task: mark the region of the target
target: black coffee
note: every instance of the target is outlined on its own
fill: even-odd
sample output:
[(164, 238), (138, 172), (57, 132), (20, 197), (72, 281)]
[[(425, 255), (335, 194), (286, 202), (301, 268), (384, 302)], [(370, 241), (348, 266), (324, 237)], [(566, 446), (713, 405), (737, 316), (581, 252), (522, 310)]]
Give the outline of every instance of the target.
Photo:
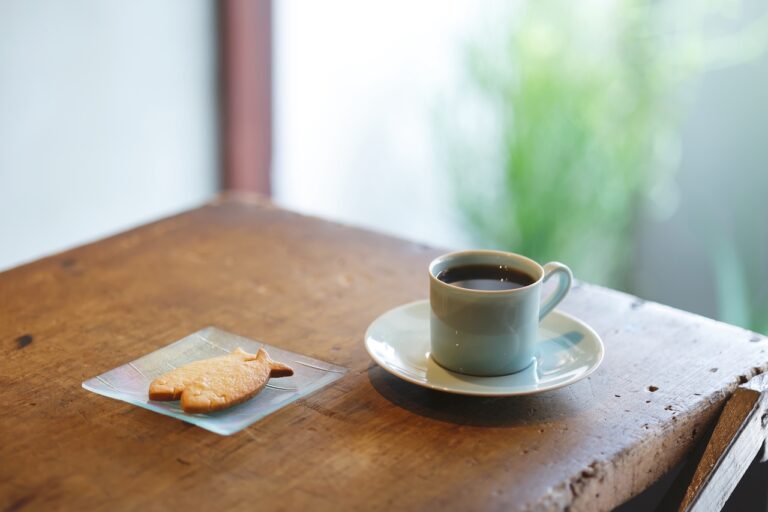
[(534, 283), (534, 278), (522, 271), (508, 266), (500, 265), (474, 264), (448, 268), (440, 272), (436, 277), (443, 282), (467, 289), (480, 290), (509, 290), (523, 287)]

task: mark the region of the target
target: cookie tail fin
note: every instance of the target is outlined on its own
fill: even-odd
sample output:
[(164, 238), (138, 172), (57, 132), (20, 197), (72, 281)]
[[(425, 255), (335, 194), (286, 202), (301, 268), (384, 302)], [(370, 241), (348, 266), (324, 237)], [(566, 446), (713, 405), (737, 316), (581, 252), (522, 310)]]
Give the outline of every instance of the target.
[(257, 356), (261, 361), (262, 357), (270, 367), (270, 377), (272, 378), (287, 377), (292, 376), (294, 372), (292, 368), (280, 362), (275, 361), (271, 359), (266, 351), (262, 348), (260, 348)]
[(257, 361), (260, 363), (266, 364), (270, 369), (270, 377), (275, 378), (292, 376), (294, 372), (292, 368), (280, 362), (277, 362), (271, 359), (267, 352), (262, 348), (259, 349), (256, 355), (250, 355), (245, 361)]
[(280, 362), (270, 360), (270, 377), (276, 378), (292, 376), (294, 372), (292, 368)]

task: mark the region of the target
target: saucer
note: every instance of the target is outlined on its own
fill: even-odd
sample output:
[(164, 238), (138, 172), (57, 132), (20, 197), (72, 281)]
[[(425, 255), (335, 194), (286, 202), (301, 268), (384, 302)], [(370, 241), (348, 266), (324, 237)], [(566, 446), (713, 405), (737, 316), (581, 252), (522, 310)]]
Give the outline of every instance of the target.
[(604, 350), (602, 341), (592, 328), (574, 317), (556, 310), (545, 317), (540, 324), (534, 363), (522, 371), (508, 375), (491, 377), (470, 376), (449, 371), (434, 362), (430, 357), (430, 306), (428, 301), (424, 300), (396, 307), (377, 318), (369, 327), (365, 336), (365, 346), (371, 357), (386, 371), (409, 382), (428, 388), (451, 393), (480, 396), (509, 396), (533, 394), (564, 387), (585, 378), (595, 371), (603, 360)]

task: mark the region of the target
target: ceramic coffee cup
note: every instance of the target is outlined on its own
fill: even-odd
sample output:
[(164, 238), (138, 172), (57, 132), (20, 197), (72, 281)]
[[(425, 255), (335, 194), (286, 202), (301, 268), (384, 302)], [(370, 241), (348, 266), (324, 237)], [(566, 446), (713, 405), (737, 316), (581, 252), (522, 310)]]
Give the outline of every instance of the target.
[[(526, 257), (512, 253), (487, 250), (470, 250), (450, 253), (437, 258), (429, 265), (431, 318), (431, 356), (434, 361), (449, 370), (470, 375), (489, 376), (505, 375), (525, 369), (533, 362), (539, 322), (566, 296), (572, 284), (572, 273), (566, 265), (554, 261), (543, 266)], [(438, 275), (449, 269), (469, 265), (491, 265), (509, 268), (528, 275), (531, 283), (514, 289), (496, 290), (484, 290), (464, 288), (438, 279)], [(559, 277), (557, 288), (543, 304), (540, 299), (542, 284), (553, 276)]]

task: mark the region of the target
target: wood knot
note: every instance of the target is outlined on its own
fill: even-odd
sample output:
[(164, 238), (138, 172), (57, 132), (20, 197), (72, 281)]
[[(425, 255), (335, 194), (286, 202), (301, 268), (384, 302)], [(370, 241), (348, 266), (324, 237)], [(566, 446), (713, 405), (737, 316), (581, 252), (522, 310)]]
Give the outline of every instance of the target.
[(16, 340), (17, 347), (18, 349), (22, 349), (26, 347), (32, 343), (34, 339), (32, 335), (28, 334), (24, 334), (26, 335), (19, 336)]
[(66, 258), (62, 260), (61, 259), (60, 264), (61, 268), (67, 269), (72, 267), (77, 263), (75, 259), (73, 258)]

